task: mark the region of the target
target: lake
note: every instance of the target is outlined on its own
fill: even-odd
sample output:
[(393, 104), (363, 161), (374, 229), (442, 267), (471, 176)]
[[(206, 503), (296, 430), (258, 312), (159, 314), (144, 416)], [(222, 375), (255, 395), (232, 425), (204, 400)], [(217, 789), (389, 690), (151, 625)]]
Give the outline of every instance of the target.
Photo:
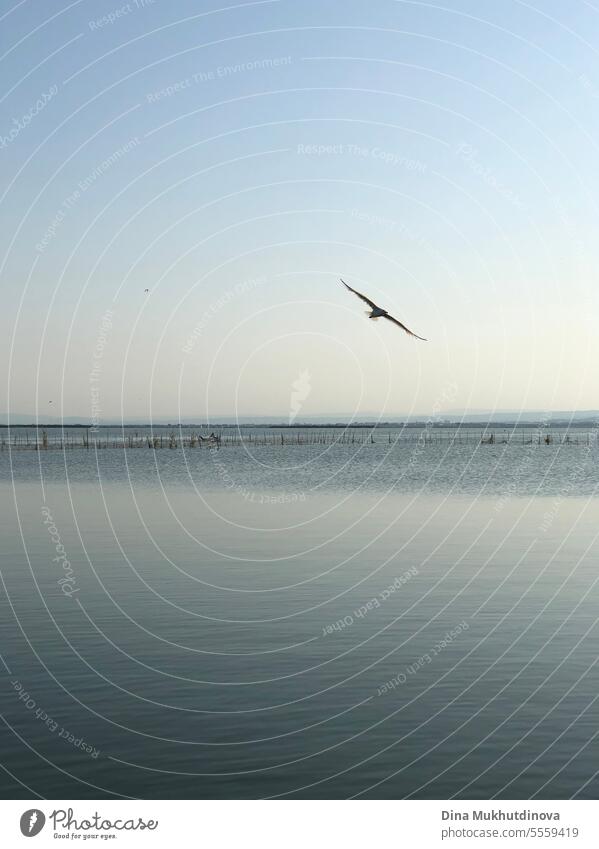
[(428, 431), (424, 437), (392, 430), (363, 431), (362, 439), (315, 439), (315, 429), (297, 430), (304, 441), (271, 439), (267, 429), (217, 447), (127, 447), (18, 450), (0, 450), (2, 581), (0, 599), (2, 754), (0, 796), (64, 798), (597, 798), (598, 601), (599, 453), (594, 433), (574, 430), (547, 444), (525, 427), (503, 442), (499, 427), (495, 444), (480, 444), (480, 432)]

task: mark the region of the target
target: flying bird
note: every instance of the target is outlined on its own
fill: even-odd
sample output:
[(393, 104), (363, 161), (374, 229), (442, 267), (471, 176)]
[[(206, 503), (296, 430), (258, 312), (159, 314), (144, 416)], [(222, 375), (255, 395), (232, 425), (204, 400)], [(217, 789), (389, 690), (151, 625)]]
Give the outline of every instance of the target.
[(409, 335), (423, 341), (428, 341), (423, 337), (421, 337), (414, 333), (400, 321), (392, 316), (385, 310), (381, 308), (363, 294), (357, 291), (351, 287), (340, 278), (345, 287), (363, 301), (368, 304), (372, 311), (368, 314), (371, 319), (377, 319), (381, 317), (385, 318), (397, 325)]

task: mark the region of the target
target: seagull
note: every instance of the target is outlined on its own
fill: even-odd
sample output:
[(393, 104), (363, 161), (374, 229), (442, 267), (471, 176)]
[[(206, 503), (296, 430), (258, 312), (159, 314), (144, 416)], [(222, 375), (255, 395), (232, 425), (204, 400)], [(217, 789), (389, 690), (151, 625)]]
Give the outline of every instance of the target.
[(392, 316), (385, 310), (376, 305), (376, 304), (367, 297), (351, 287), (340, 278), (344, 286), (362, 300), (370, 306), (371, 312), (367, 313), (371, 319), (377, 319), (381, 317), (386, 318), (401, 328), (409, 335), (423, 341), (428, 341), (423, 337), (421, 337), (411, 331), (402, 323), (397, 319)]

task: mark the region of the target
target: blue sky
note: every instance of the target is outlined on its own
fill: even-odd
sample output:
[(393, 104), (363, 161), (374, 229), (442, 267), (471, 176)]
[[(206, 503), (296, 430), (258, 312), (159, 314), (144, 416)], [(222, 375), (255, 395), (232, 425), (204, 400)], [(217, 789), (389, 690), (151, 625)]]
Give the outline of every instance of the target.
[[(0, 340), (6, 410), (61, 414), (88, 418), (288, 414), (296, 380), (303, 385), (300, 415), (391, 415), (452, 409), (585, 409), (597, 407), (597, 238), (599, 171), (599, 12), (586, 2), (386, 2), (276, 2), (219, 4), (202, 2), (26, 2), (1, 4), (0, 202), (3, 309)], [(339, 276), (369, 294), (429, 341), (416, 342), (385, 321), (367, 322), (362, 304), (341, 288)]]

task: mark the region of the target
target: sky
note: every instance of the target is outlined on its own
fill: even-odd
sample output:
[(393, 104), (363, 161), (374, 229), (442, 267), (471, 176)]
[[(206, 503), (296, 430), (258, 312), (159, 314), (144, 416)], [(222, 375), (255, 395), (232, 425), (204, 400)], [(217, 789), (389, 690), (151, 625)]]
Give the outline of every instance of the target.
[[(269, 0), (265, 2), (111, 0), (0, 2), (0, 243), (2, 411), (39, 416), (74, 416), (93, 421), (271, 416), (296, 421), (313, 416), (382, 417), (459, 410), (576, 410), (597, 408), (599, 155), (599, 10), (584, 0), (405, 2), (401, 0)], [(428, 341), (413, 340), (387, 321), (368, 321), (363, 304), (342, 287), (340, 277), (375, 300)]]

